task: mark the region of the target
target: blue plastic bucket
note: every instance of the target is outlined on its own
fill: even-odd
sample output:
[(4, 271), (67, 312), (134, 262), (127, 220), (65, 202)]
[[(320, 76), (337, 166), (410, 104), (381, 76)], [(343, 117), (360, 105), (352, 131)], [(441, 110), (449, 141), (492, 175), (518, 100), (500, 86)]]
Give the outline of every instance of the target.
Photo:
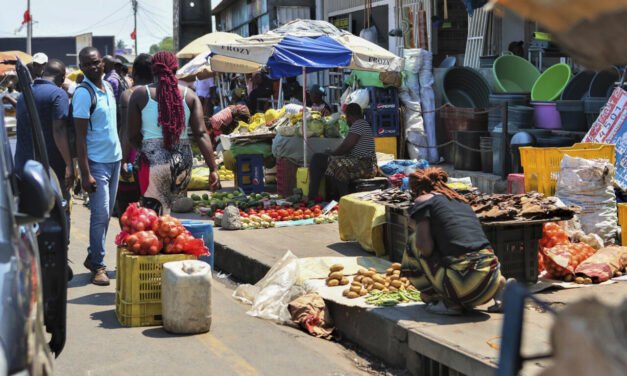
[(214, 268), (214, 246), (213, 229), (213, 225), (209, 223), (201, 221), (187, 220), (181, 220), (182, 225), (196, 238), (202, 238), (205, 244), (210, 252), (210, 256), (202, 256), (198, 259), (204, 261), (210, 264), (212, 271)]

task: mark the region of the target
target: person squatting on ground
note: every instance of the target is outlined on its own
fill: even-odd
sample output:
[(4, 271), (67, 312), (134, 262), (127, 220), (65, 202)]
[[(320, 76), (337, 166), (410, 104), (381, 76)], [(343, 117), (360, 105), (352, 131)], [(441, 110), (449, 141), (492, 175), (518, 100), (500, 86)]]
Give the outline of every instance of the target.
[(122, 153), (117, 127), (117, 107), (114, 92), (110, 85), (103, 80), (104, 64), (99, 51), (93, 47), (85, 47), (79, 53), (80, 67), (85, 77), (83, 81), (90, 86), (96, 98), (96, 108), (91, 114), (92, 93), (85, 87), (77, 87), (72, 100), (74, 123), (76, 130), (76, 146), (81, 179), (82, 189), (89, 194), (90, 210), (90, 228), (88, 253), (84, 264), (92, 273), (92, 283), (99, 285), (110, 285), (104, 262), (106, 238), (109, 222), (116, 198)]
[(175, 74), (178, 67), (177, 59), (173, 53), (161, 51), (153, 56), (152, 71), (158, 83), (144, 86), (145, 90), (134, 90), (129, 105), (128, 130), (129, 142), (140, 151), (139, 162), (139, 182), (143, 205), (153, 209), (158, 213), (169, 214), (174, 199), (187, 187), (190, 180), (193, 160), (188, 132), (190, 127), (194, 138), (210, 170), (209, 181), (210, 189), (215, 190), (220, 184), (211, 142), (204, 123), (202, 105), (194, 92), (178, 84)]
[(497, 303), (488, 310), (495, 311), (500, 310), (500, 296), (506, 280), (501, 276), (499, 262), (493, 251), (477, 217), (464, 197), (446, 185), (448, 177), (445, 171), (440, 168), (428, 168), (413, 172), (409, 178), (411, 191), (417, 196), (414, 205), (410, 211), (410, 227), (414, 230), (410, 236), (402, 261), (401, 274), (409, 278), (411, 282), (421, 293), (422, 300), (428, 304), (427, 308), (431, 313), (457, 315), (495, 299)]

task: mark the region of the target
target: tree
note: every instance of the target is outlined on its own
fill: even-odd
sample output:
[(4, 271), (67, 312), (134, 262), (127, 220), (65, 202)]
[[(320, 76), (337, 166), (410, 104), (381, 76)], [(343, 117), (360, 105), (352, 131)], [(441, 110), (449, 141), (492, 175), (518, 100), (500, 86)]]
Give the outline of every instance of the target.
[(159, 44), (154, 44), (150, 47), (149, 52), (150, 54), (154, 54), (159, 51), (174, 51), (174, 47), (173, 38), (169, 36), (164, 38), (163, 38)]
[(118, 40), (116, 45), (116, 49), (121, 50), (123, 50), (127, 48), (127, 46), (124, 40), (120, 39), (121, 40)]

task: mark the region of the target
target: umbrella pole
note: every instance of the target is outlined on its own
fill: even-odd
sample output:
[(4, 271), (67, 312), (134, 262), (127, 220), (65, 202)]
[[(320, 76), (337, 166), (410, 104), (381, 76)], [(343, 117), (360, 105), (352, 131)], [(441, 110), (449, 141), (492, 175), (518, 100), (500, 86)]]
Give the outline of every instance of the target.
[(283, 90), (282, 86), (283, 82), (283, 78), (280, 78), (279, 83), (279, 88), (277, 102), (277, 109), (278, 109), (282, 108), (283, 104)]
[(304, 67), (302, 68), (303, 76), (303, 117), (302, 128), (303, 126), (302, 132), (303, 136), (304, 160), (304, 167), (307, 168), (307, 109), (306, 102), (307, 87), (307, 83), (306, 68)]
[(225, 108), (224, 105), (222, 89), (221, 74), (222, 73), (218, 73), (216, 79), (217, 77), (217, 83), (219, 97), (221, 110), (222, 109)]

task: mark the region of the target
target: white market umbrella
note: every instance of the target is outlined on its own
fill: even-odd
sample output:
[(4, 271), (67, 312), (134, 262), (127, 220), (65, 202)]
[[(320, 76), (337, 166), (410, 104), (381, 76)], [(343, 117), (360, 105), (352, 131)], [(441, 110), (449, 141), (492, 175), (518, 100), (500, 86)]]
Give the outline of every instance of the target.
[(191, 42), (181, 49), (176, 55), (178, 59), (193, 58), (207, 51), (207, 45), (214, 43), (231, 43), (242, 37), (234, 33), (218, 32), (214, 32), (203, 35)]

